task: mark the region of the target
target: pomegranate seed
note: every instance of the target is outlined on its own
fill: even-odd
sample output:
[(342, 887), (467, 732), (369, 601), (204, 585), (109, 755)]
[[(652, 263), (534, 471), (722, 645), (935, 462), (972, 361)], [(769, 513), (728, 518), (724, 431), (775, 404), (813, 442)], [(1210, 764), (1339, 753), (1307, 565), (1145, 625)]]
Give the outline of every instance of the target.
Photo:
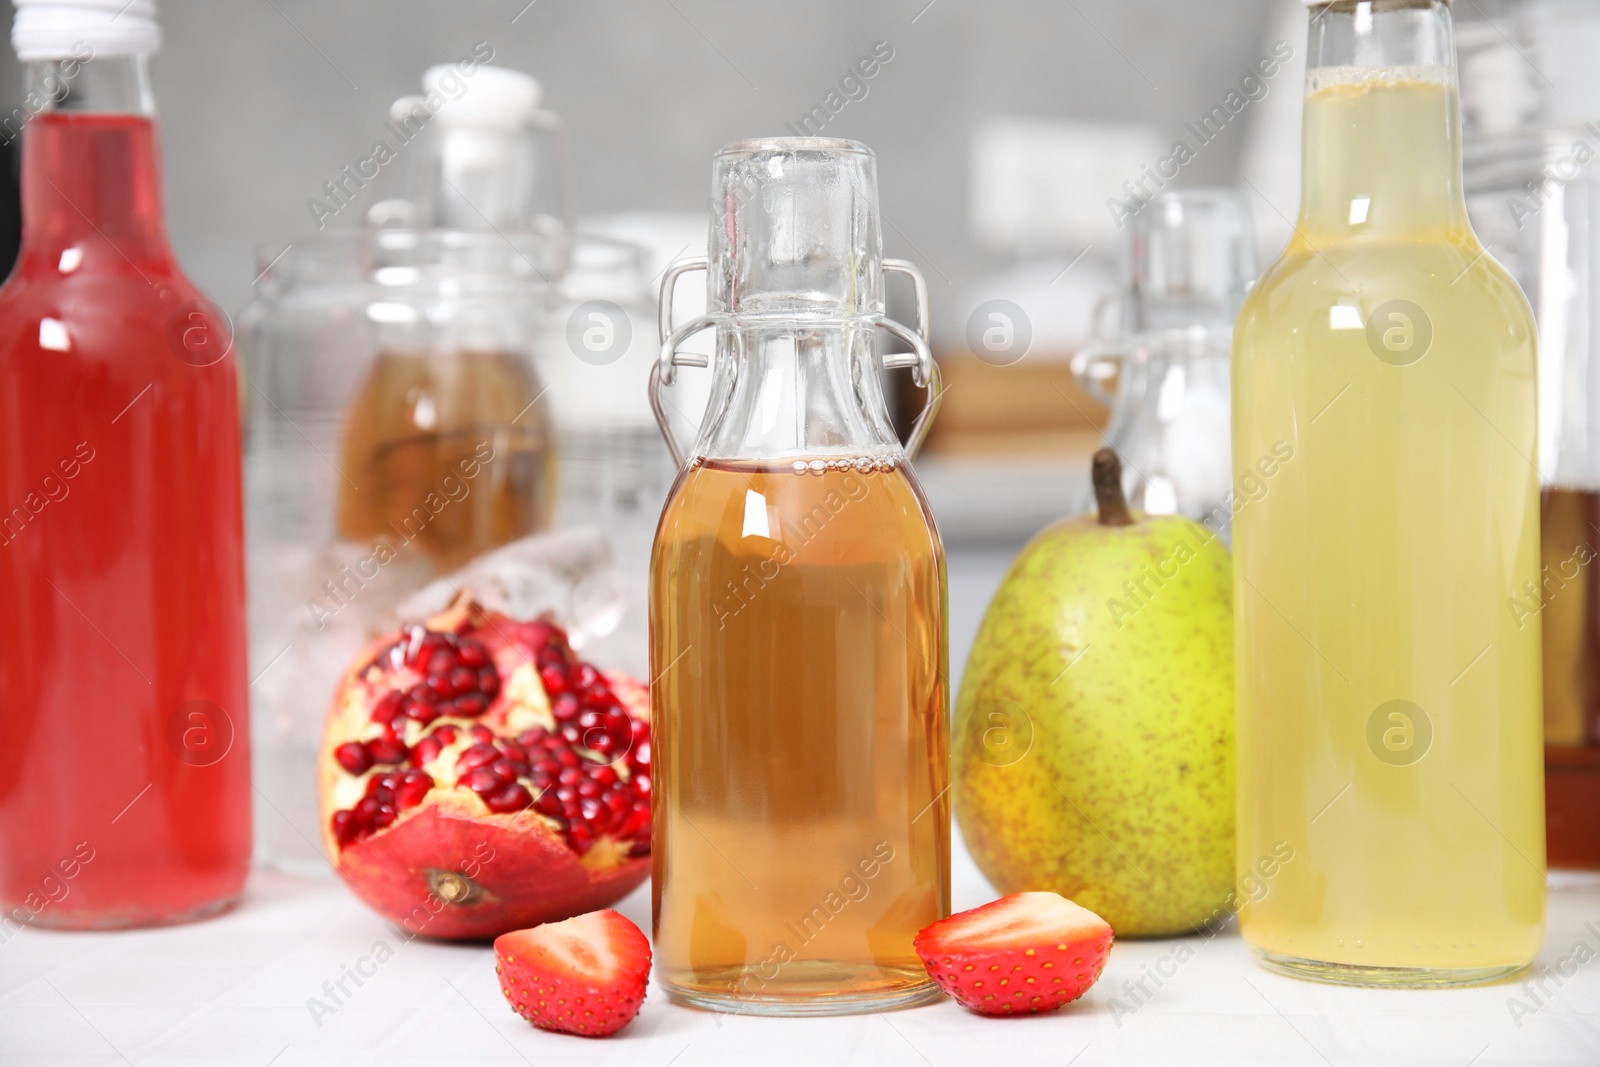
[(497, 740), (496, 735), (488, 727), (481, 725), (475, 725), (470, 728), (469, 733), (473, 740), (478, 743), (488, 744)]
[(365, 745), (359, 742), (353, 741), (339, 745), (334, 751), (335, 758), (346, 772), (352, 775), (359, 775), (365, 773), (373, 763)]
[(367, 751), (373, 763), (378, 764), (398, 764), (406, 758), (406, 748), (398, 742), (387, 737), (379, 737), (367, 743)]
[(379, 806), (379, 802), (370, 796), (360, 800), (353, 810), (358, 818), (370, 825), (377, 813)]
[(501, 740), (500, 745), (501, 751), (505, 754), (506, 758), (520, 762), (527, 763), (529, 759), (529, 754), (521, 744), (514, 740)]
[(547, 757), (537, 761), (533, 766), (535, 772), (552, 777), (559, 775), (562, 769), (562, 764), (556, 759)]
[(437, 736), (429, 735), (418, 742), (411, 750), (411, 761), (417, 765), (429, 763), (438, 757), (443, 747)]
[(542, 814), (554, 817), (560, 815), (562, 808), (561, 801), (551, 791), (542, 791), (534, 803), (535, 809)]
[(487, 696), (492, 699), (500, 690), (500, 678), (493, 666), (486, 666), (479, 669), (479, 689)]
[(458, 785), (465, 786), (481, 796), (487, 796), (500, 790), (508, 781), (492, 766), (480, 766), (458, 780)]
[(359, 829), (359, 824), (353, 811), (347, 810), (343, 810), (334, 812), (331, 822), (332, 829), (339, 845), (345, 845), (354, 840)]
[(426, 726), (446, 712), (442, 706), (416, 702), (408, 702), (408, 707), (416, 709), (410, 713), (410, 717), (420, 724)]
[(472, 692), (477, 688), (478, 677), (477, 672), (463, 667), (457, 667), (449, 672), (449, 680), (454, 695), (459, 696)]
[(428, 678), (425, 684), (434, 696), (435, 699), (449, 699), (452, 695), (452, 688), (448, 676), (433, 675)]
[(396, 793), (396, 804), (402, 810), (415, 806), (420, 803), (434, 784), (432, 777), (424, 772), (414, 770), (406, 773), (402, 782)]
[(613, 697), (608, 687), (602, 683), (597, 683), (579, 692), (580, 700), (589, 707), (602, 709), (612, 702)]
[(636, 795), (642, 798), (648, 798), (651, 793), (651, 780), (649, 776), (641, 774), (634, 777), (631, 784)]
[(430, 656), (426, 673), (429, 677), (430, 682), (437, 676), (448, 676), (456, 666), (456, 658), (452, 651), (441, 648)]
[(503, 779), (512, 780), (525, 775), (529, 773), (529, 769), (525, 763), (502, 758), (490, 765)]
[(397, 809), (390, 803), (380, 803), (373, 824), (378, 828), (383, 828), (393, 823), (398, 814)]
[(567, 836), (574, 850), (581, 854), (585, 854), (592, 846), (594, 842), (594, 834), (583, 823), (574, 823), (568, 827)]
[(488, 706), (488, 699), (480, 693), (469, 693), (454, 699), (455, 714), (461, 717), (476, 717), (484, 713)]
[(421, 703), (432, 703), (435, 695), (425, 684), (417, 684), (407, 691), (407, 696), (409, 700)]
[(372, 715), (372, 721), (382, 724), (392, 723), (395, 718), (402, 714), (405, 698), (403, 694), (397, 691), (391, 691), (382, 698), (374, 709)]
[(589, 663), (580, 663), (572, 673), (571, 680), (573, 689), (581, 691), (595, 685), (600, 679), (600, 673)]
[(456, 764), (458, 775), (464, 775), (468, 772), (493, 763), (500, 758), (499, 752), (492, 744), (484, 743), (477, 743), (465, 749), (458, 755)]
[(577, 783), (577, 791), (580, 798), (597, 798), (601, 796), (603, 789), (599, 783), (589, 779), (586, 779)]
[(484, 666), (489, 660), (487, 651), (481, 643), (472, 639), (464, 639), (460, 642), (458, 657), (460, 663), (465, 667), (476, 668)]
[(602, 787), (608, 787), (618, 782), (618, 777), (614, 769), (609, 765), (602, 765), (590, 770), (590, 778)]
[(539, 669), (540, 680), (547, 694), (552, 697), (568, 692), (569, 686), (565, 673), (559, 666), (546, 666)]
[(446, 724), (440, 726), (433, 732), (432, 736), (438, 737), (443, 744), (448, 745), (452, 744), (458, 739), (458, 728), (453, 724)]
[(484, 800), (492, 812), (505, 813), (526, 809), (534, 800), (525, 787), (516, 782), (512, 782)]
[(636, 769), (648, 769), (651, 758), (651, 745), (648, 738), (635, 746), (629, 754), (629, 761)]
[(531, 748), (540, 744), (546, 736), (546, 731), (541, 727), (535, 727), (518, 735), (516, 739), (519, 744), (527, 748)]
[(631, 799), (622, 791), (614, 791), (606, 793), (602, 801), (615, 818), (619, 818), (625, 815), (631, 808)]
[(581, 705), (577, 697), (569, 693), (563, 693), (554, 697), (551, 703), (552, 714), (558, 723), (564, 723), (572, 719), (580, 713)]
[(580, 765), (580, 759), (576, 753), (567, 748), (563, 748), (555, 753), (557, 760), (563, 768), (574, 768)]
[(574, 786), (579, 782), (582, 777), (581, 771), (574, 767), (568, 767), (561, 772), (558, 778), (559, 783), (564, 786)]

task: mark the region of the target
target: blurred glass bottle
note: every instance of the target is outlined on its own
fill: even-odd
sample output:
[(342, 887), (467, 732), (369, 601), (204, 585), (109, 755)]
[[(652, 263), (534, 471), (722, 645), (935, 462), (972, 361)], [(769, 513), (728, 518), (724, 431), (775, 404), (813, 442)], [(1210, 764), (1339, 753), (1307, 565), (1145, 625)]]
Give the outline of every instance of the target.
[[(359, 541), (386, 534), (409, 521), (450, 472), (487, 449), (500, 465), (468, 506), (449, 509), (419, 532), (415, 542), (446, 572), (480, 553), (548, 526), (553, 503), (551, 433), (528, 343), (523, 331), (504, 328), (518, 318), (515, 312), (459, 316), (449, 305), (449, 262), (440, 280), (445, 303), (430, 302), (428, 322), (447, 328), (408, 331), (376, 355), (348, 410), (344, 427), (337, 529), (342, 538)], [(424, 96), (403, 98), (391, 108), (390, 124), (402, 128), (425, 118), (392, 174), (380, 170), (376, 202), (365, 212), (367, 225), (415, 231), (547, 235), (561, 241), (568, 228), (561, 219), (539, 210), (538, 133), (564, 134), (559, 118), (539, 110), (541, 88), (532, 77), (507, 69), (442, 64), (424, 73)], [(534, 256), (527, 264), (543, 283), (552, 280)], [(557, 174), (565, 175), (565, 151), (557, 151)], [(388, 315), (406, 320), (411, 314), (396, 307)]]
[(1104, 440), (1123, 458), (1126, 495), (1134, 508), (1153, 514), (1181, 514), (1200, 522), (1226, 540), (1232, 533), (1229, 364), (1234, 320), (1255, 272), (1248, 204), (1241, 193), (1229, 188), (1161, 192), (1132, 219), (1127, 250), (1129, 277), (1127, 290), (1102, 302), (1097, 317), (1097, 337), (1075, 355), (1072, 366), (1086, 392), (1112, 409)]
[(1600, 176), (1590, 161), (1600, 155), (1600, 128), (1591, 126), (1509, 131), (1469, 140), (1466, 156), (1467, 205), (1475, 228), (1530, 297), (1540, 333), (1540, 357), (1537, 385), (1541, 498), (1541, 572), (1536, 586), (1519, 590), (1513, 610), (1542, 619), (1546, 810), (1549, 862), (1552, 867), (1600, 869), (1600, 298)]

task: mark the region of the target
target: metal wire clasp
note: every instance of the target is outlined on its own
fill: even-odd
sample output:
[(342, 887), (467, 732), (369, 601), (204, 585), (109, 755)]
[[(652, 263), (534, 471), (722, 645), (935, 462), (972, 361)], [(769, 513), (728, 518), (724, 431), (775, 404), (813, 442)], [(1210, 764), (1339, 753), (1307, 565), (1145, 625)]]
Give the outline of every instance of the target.
[[(885, 369), (911, 368), (914, 382), (928, 393), (925, 404), (914, 423), (904, 447), (908, 459), (914, 458), (925, 440), (939, 407), (942, 393), (940, 372), (929, 347), (929, 301), (926, 280), (912, 262), (886, 258), (882, 263), (883, 272), (906, 275), (913, 281), (916, 306), (916, 330), (886, 317), (878, 317), (873, 324), (909, 345), (913, 351), (885, 355), (881, 363)], [(717, 316), (704, 315), (674, 327), (672, 311), (676, 282), (683, 274), (710, 269), (707, 257), (693, 257), (677, 261), (664, 272), (661, 282), (658, 311), (658, 334), (662, 347), (650, 375), (650, 402), (658, 424), (676, 464), (683, 467), (687, 457), (676, 439), (667, 415), (662, 390), (674, 384), (676, 366), (706, 368), (711, 364), (707, 356), (676, 351), (692, 335), (717, 324)]]

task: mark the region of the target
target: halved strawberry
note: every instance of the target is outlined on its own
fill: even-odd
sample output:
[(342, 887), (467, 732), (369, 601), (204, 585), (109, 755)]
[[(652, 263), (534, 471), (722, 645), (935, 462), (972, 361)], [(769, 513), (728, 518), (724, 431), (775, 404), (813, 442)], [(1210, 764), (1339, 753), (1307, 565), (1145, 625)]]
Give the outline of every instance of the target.
[(606, 909), (502, 935), (494, 940), (497, 973), (503, 994), (514, 1010), (534, 1025), (544, 1029), (588, 1036), (605, 1036), (618, 1031), (636, 1016), (644, 1000), (651, 961), (650, 943), (636, 925), (614, 910)]
[(923, 929), (914, 940), (914, 947), (935, 983), (965, 1007), (984, 1014), (1003, 1015), (1052, 1011), (1078, 998), (1101, 976), (1113, 939), (1112, 927), (1097, 915), (1052, 892), (1025, 892), (1006, 896), (977, 908), (950, 916)]

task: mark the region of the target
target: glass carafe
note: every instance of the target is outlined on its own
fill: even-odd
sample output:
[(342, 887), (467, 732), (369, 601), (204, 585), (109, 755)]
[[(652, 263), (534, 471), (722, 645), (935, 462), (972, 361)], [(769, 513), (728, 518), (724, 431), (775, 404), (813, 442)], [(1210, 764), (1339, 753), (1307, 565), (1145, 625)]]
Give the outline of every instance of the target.
[[(1161, 192), (1131, 222), (1127, 254), (1130, 278), (1127, 292), (1101, 304), (1096, 337), (1074, 356), (1073, 369), (1085, 391), (1112, 409), (1104, 438), (1123, 460), (1125, 493), (1132, 507), (1151, 514), (1183, 514), (1228, 540), (1234, 503), (1231, 493), (1229, 365), (1233, 323), (1255, 271), (1248, 203), (1236, 189), (1198, 189)], [(1080, 509), (1087, 510), (1094, 503), (1086, 486)]]
[(1240, 481), (1263, 458), (1274, 460), (1258, 491), (1234, 516), (1238, 717), (1238, 869), (1254, 884), (1264, 863), (1291, 850), (1264, 893), (1242, 907), (1241, 934), (1268, 967), (1308, 978), (1376, 985), (1450, 985), (1489, 980), (1526, 967), (1541, 946), (1545, 908), (1540, 621), (1514, 604), (1540, 577), (1534, 321), (1520, 289), (1474, 235), (1463, 203), (1459, 113), (1449, 5), (1441, 0), (1339, 0), (1312, 8), (1304, 121), (1303, 195), (1290, 246), (1247, 296), (1236, 328), (1234, 354), (1234, 468)]
[[(907, 460), (927, 430), (939, 390), (925, 336), (884, 318), (884, 272), (911, 272), (922, 304), (925, 289), (913, 267), (882, 259), (874, 155), (859, 143), (825, 139), (779, 138), (735, 143), (715, 157), (710, 260), (681, 265), (664, 278), (663, 308), (683, 266), (707, 268), (709, 314), (669, 332), (652, 382), (652, 399), (682, 471), (662, 515), (651, 563), (651, 638), (655, 790), (654, 942), (657, 979), (673, 999), (698, 1006), (772, 1014), (837, 1014), (917, 1003), (938, 995), (911, 947), (916, 932), (949, 912), (946, 574), (940, 537)], [(703, 327), (717, 331), (712, 398), (696, 441), (685, 456), (671, 436), (669, 386), (678, 364), (705, 365), (704, 357), (675, 354), (684, 338)], [(905, 450), (890, 429), (879, 381), (882, 366), (910, 366), (930, 398)], [(911, 345), (916, 354), (879, 359), (874, 341), (880, 327)]]

